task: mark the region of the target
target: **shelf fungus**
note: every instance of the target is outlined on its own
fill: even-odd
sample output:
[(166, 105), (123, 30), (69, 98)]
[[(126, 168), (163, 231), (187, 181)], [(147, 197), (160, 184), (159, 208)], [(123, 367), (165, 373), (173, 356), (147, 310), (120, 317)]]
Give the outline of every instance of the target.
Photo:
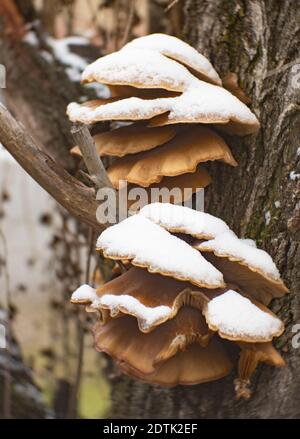
[[(99, 156), (108, 156), (112, 158), (109, 162), (108, 174), (115, 189), (121, 189), (120, 182), (125, 181), (131, 186), (143, 187), (148, 198), (147, 202), (140, 202), (141, 206), (156, 200), (148, 197), (152, 189), (175, 188), (181, 191), (181, 197), (175, 196), (171, 198), (170, 202), (180, 204), (188, 199), (187, 193), (183, 193), (183, 188), (190, 187), (189, 196), (210, 184), (212, 180), (205, 167), (198, 168), (208, 161), (220, 161), (235, 167), (237, 163), (229, 147), (219, 133), (225, 131), (231, 134), (245, 135), (257, 132), (259, 128), (259, 122), (254, 114), (245, 103), (224, 87), (218, 74), (208, 59), (191, 46), (175, 37), (161, 34), (152, 34), (132, 41), (116, 52), (102, 57), (86, 67), (82, 75), (82, 83), (98, 82), (108, 87), (110, 97), (106, 99), (97, 99), (81, 103), (72, 102), (68, 105), (67, 112), (69, 118), (73, 123), (95, 124), (105, 121), (111, 122), (109, 131), (93, 135)], [(129, 126), (115, 127), (116, 122), (126, 122)], [(80, 155), (79, 147), (74, 147), (71, 153)]]
[[(105, 230), (97, 240), (97, 250), (103, 253), (104, 257), (124, 262), (126, 270), (110, 281), (95, 288), (84, 285), (74, 292), (71, 299), (72, 303), (86, 306), (87, 311), (96, 313), (99, 317), (93, 331), (95, 347), (98, 351), (107, 353), (115, 360), (122, 372), (142, 381), (163, 386), (192, 385), (217, 380), (229, 375), (238, 359), (238, 377), (233, 381), (237, 398), (249, 398), (251, 394), (251, 378), (260, 361), (276, 367), (283, 367), (285, 363), (279, 352), (272, 346), (272, 340), (284, 332), (284, 324), (265, 304), (270, 298), (282, 296), (287, 290), (271, 257), (265, 252), (258, 249), (245, 239), (239, 239), (222, 220), (209, 214), (166, 203), (154, 203), (143, 208), (140, 212)], [(228, 276), (227, 266), (218, 263), (226, 259), (233, 265)], [(240, 275), (240, 266), (247, 270)], [(281, 292), (276, 287), (280, 282)]]

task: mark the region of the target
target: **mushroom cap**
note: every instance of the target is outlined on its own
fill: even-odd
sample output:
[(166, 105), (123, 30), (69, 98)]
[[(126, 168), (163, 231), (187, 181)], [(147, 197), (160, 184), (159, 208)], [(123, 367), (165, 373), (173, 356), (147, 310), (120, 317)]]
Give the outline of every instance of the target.
[(279, 367), (283, 367), (287, 365), (285, 361), (280, 354), (274, 347), (271, 342), (261, 343), (250, 343), (242, 342), (238, 344), (242, 350), (252, 352), (254, 357), (255, 355), (259, 362), (263, 362), (272, 366)]
[(156, 384), (167, 387), (173, 387), (179, 385), (192, 385), (204, 383), (220, 379), (228, 375), (232, 369), (232, 364), (228, 356), (220, 342), (214, 337), (210, 342), (207, 347), (203, 348), (195, 343), (188, 346), (185, 351), (181, 351), (157, 367), (153, 373), (148, 375), (142, 374), (125, 364), (120, 365), (122, 371), (127, 374), (141, 380), (152, 384)]
[(75, 102), (70, 103), (67, 107), (67, 115), (72, 122), (79, 122), (85, 124), (92, 124), (100, 121), (117, 120), (131, 121), (149, 119), (162, 113), (167, 112), (170, 104), (169, 99), (175, 99), (173, 98), (143, 99), (136, 97), (124, 98), (116, 97), (115, 98), (94, 100), (79, 104)]
[(192, 85), (197, 80), (185, 67), (157, 52), (150, 50), (132, 48), (112, 53), (102, 57), (86, 67), (82, 74), (82, 83), (99, 82), (104, 84), (119, 85), (127, 85), (139, 88), (147, 88), (164, 89), (177, 92), (182, 92)]
[(144, 99), (151, 99), (171, 97), (179, 96), (182, 93), (178, 92), (175, 92), (163, 89), (152, 89), (154, 88), (149, 89), (137, 88), (132, 86), (118, 85), (107, 85), (110, 91), (111, 97), (126, 98), (132, 97), (136, 97)]
[(139, 330), (136, 319), (130, 316), (125, 316), (115, 319), (109, 320), (106, 324), (96, 323), (94, 330), (94, 338), (95, 346), (98, 351), (105, 352), (115, 359), (119, 363), (125, 363), (131, 368), (143, 374), (149, 374), (153, 372), (158, 364), (165, 361), (176, 354), (180, 350), (184, 350), (191, 342), (196, 342), (203, 346), (207, 346), (210, 340), (211, 334), (200, 312), (193, 308), (187, 306), (180, 309), (177, 315), (172, 319), (159, 326), (151, 332), (146, 334)]
[(166, 56), (181, 63), (191, 70), (196, 75), (201, 79), (208, 81), (217, 85), (222, 85), (222, 81), (210, 62), (209, 60), (188, 44), (173, 36), (159, 33), (155, 33), (135, 39), (125, 45), (122, 50), (125, 50), (129, 48), (137, 48), (157, 51)]
[[(122, 314), (128, 314), (136, 317), (140, 331), (145, 332), (149, 332), (157, 326), (174, 317), (183, 305), (189, 305), (201, 309), (206, 301), (207, 290), (202, 290), (194, 286), (187, 282), (180, 281), (157, 274), (152, 274), (144, 269), (133, 267), (127, 271), (99, 288), (94, 296), (90, 295), (88, 289), (85, 297), (82, 291), (80, 298), (82, 302), (78, 302), (78, 292), (73, 293), (72, 300), (73, 303), (91, 303), (91, 307), (101, 311), (103, 316), (103, 322), (108, 321), (110, 317), (115, 318)], [(103, 315), (103, 310), (107, 310), (109, 314)]]
[(199, 249), (209, 261), (223, 273), (226, 281), (237, 285), (244, 290), (251, 294), (261, 302), (268, 305), (273, 297), (281, 297), (287, 293), (288, 289), (280, 278), (280, 275), (270, 255), (264, 251), (248, 244), (243, 240), (239, 239), (231, 232), (226, 232), (209, 241), (193, 244), (194, 248)]
[(199, 239), (212, 239), (218, 235), (230, 230), (227, 224), (222, 220), (210, 214), (194, 210), (187, 207), (174, 205), (167, 203), (151, 203), (141, 209), (140, 213), (138, 214), (144, 216), (172, 233), (179, 233), (188, 234)]
[(159, 273), (180, 280), (189, 282), (200, 287), (212, 289), (225, 287), (222, 274), (203, 258), (200, 253), (188, 244), (147, 219), (140, 215), (134, 215), (121, 222), (106, 229), (99, 237), (97, 243), (97, 250), (102, 251), (105, 257), (118, 260), (130, 260), (133, 265), (144, 268), (153, 273)]
[(146, 187), (150, 186), (151, 184), (160, 182), (164, 176), (174, 177), (182, 174), (195, 172), (199, 163), (211, 160), (221, 160), (233, 166), (237, 165), (231, 153), (229, 148), (221, 137), (209, 128), (198, 125), (180, 132), (172, 139), (167, 143), (150, 151), (143, 152), (138, 154), (124, 157), (116, 161), (108, 170), (108, 175), (114, 187), (119, 180), (125, 180), (131, 183)]
[[(145, 206), (151, 201), (163, 202), (167, 200), (174, 204), (179, 204), (188, 200), (191, 198), (192, 194), (197, 193), (200, 189), (208, 186), (213, 181), (205, 168), (198, 166), (196, 172), (184, 174), (174, 177), (164, 177), (160, 183), (153, 184), (147, 188), (142, 188), (138, 186), (130, 185), (128, 186), (128, 190), (134, 189), (128, 200), (128, 205), (131, 211), (133, 212)], [(141, 194), (141, 191), (146, 191), (147, 196), (144, 204), (139, 201), (136, 205), (136, 195)], [(134, 201), (130, 198), (134, 196)]]
[[(134, 154), (143, 151), (150, 150), (171, 140), (176, 134), (176, 129), (173, 127), (165, 127), (149, 128), (141, 124), (134, 124), (127, 126), (118, 128), (111, 131), (108, 131), (97, 134), (93, 137), (97, 150), (100, 156), (107, 156), (105, 155), (122, 157), (128, 154)], [(70, 151), (74, 154), (81, 155), (80, 148), (77, 146)]]
[(205, 316), (207, 324), (212, 331), (217, 331), (219, 335), (223, 338), (234, 341), (257, 342), (266, 342), (270, 341), (275, 337), (280, 336), (284, 330), (284, 325), (273, 313), (265, 311), (258, 307), (247, 298), (242, 296), (233, 290), (229, 290), (224, 293), (219, 295), (208, 302), (204, 307), (203, 312)]
[(158, 115), (151, 120), (149, 126), (159, 126), (171, 124), (186, 123), (221, 124), (221, 127), (229, 130), (231, 134), (245, 135), (257, 132), (260, 126), (259, 122), (256, 117), (247, 106), (227, 90), (223, 88), (209, 84), (199, 80), (195, 87), (191, 88), (178, 97), (173, 98), (168, 113)]

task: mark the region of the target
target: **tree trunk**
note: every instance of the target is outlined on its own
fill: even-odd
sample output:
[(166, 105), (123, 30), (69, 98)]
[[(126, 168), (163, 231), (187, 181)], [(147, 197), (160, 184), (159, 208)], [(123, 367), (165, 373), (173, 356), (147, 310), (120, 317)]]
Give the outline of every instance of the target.
[(299, 203), (300, 183), (299, 175), (300, 157), (299, 151), (300, 101), (299, 62), (300, 34), (300, 14), (299, 3), (291, 1), (234, 0), (186, 0), (184, 33), (187, 41), (209, 57), (222, 76), (231, 71), (237, 73), (241, 86), (252, 100), (252, 108), (260, 119), (262, 127), (258, 135), (245, 138), (227, 138), (240, 167), (232, 169), (221, 164), (214, 164), (211, 171), (215, 181), (206, 192), (206, 210), (221, 217), (240, 235), (254, 239), (273, 256), (291, 292), (288, 296), (274, 302), (273, 308), (286, 323), (286, 332), (277, 342), (277, 347), (286, 359), (288, 368), (277, 370), (267, 366), (259, 366), (253, 381), (254, 396), (248, 401), (236, 401), (234, 396), (233, 381), (236, 371), (223, 380), (198, 386), (165, 389), (142, 384), (123, 376), (116, 378), (113, 384), (113, 417), (130, 418), (162, 417), (175, 418), (298, 418), (300, 414), (300, 351), (292, 347), (291, 341), (293, 324), (300, 323), (300, 278), (298, 269), (300, 261), (299, 231), (300, 227)]

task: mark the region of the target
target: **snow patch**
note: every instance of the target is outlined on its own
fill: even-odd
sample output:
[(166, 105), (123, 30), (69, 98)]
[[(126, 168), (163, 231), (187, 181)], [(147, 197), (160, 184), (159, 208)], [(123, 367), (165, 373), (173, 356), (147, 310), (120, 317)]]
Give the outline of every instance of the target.
[(256, 306), (248, 299), (242, 296), (233, 290), (228, 290), (227, 292), (215, 298), (208, 303), (206, 317), (207, 321), (225, 335), (235, 338), (243, 339), (251, 338), (263, 341), (272, 339), (275, 335), (279, 335), (282, 329), (282, 322), (278, 319), (260, 309)]
[(219, 235), (214, 239), (197, 245), (197, 250), (204, 251), (211, 250), (219, 255), (233, 257), (244, 263), (251, 268), (256, 269), (262, 272), (272, 279), (276, 280), (280, 280), (280, 274), (270, 255), (265, 251), (248, 245), (238, 238), (231, 232), (226, 232), (226, 233)]
[(173, 36), (157, 33), (138, 38), (135, 39), (124, 46), (122, 50), (135, 48), (153, 50), (178, 61), (192, 68), (201, 73), (210, 79), (216, 84), (221, 85), (221, 79), (213, 67), (209, 60), (188, 44)]
[(172, 311), (170, 307), (162, 305), (155, 307), (148, 307), (144, 305), (137, 299), (129, 295), (119, 295), (105, 294), (92, 303), (92, 307), (97, 308), (103, 306), (108, 307), (111, 311), (112, 316), (118, 314), (119, 310), (123, 310), (130, 314), (134, 315), (141, 320), (142, 326), (143, 329), (147, 329), (162, 320), (169, 316)]
[(138, 214), (144, 216), (148, 219), (170, 231), (175, 231), (189, 234), (195, 237), (205, 237), (209, 239), (213, 238), (220, 234), (230, 230), (224, 221), (214, 216), (207, 213), (197, 211), (190, 208), (171, 204), (169, 203), (153, 203), (143, 207)]
[(265, 215), (265, 224), (268, 226), (271, 220), (271, 215), (270, 211), (266, 211), (264, 217)]
[(96, 289), (93, 288), (86, 284), (82, 284), (72, 295), (71, 300), (76, 301), (83, 301), (92, 302), (97, 299)]
[(278, 200), (277, 199), (274, 203), (274, 204), (276, 208), (280, 208), (281, 206), (281, 202)]
[(187, 280), (197, 285), (212, 288), (224, 285), (223, 275), (198, 252), (182, 240), (172, 235), (164, 229), (141, 215), (134, 215), (117, 224), (106, 229), (99, 237), (97, 243), (97, 248), (104, 251), (105, 256), (118, 259), (128, 259), (132, 260), (133, 265), (147, 267), (150, 272), (158, 272), (175, 278), (181, 280)]
[(289, 178), (294, 181), (300, 179), (300, 173), (296, 173), (295, 171), (291, 171), (289, 175)]

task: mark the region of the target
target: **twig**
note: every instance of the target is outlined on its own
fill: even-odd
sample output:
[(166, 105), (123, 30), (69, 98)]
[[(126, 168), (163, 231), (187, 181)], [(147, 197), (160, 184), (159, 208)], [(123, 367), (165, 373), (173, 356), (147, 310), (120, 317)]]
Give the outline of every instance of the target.
[[(76, 418), (77, 414), (77, 404), (82, 374), (84, 353), (84, 331), (86, 319), (82, 312), (80, 312), (79, 317), (77, 321), (78, 345), (79, 345), (78, 351), (78, 355), (76, 372), (74, 386), (73, 384), (69, 405), (68, 418)], [(85, 283), (89, 284), (90, 280), (90, 274), (91, 258), (93, 253), (94, 245), (94, 234), (92, 229), (90, 227), (89, 234), (89, 240), (87, 260), (86, 266), (85, 277)]]
[(4, 366), (4, 380), (3, 403), (3, 413), (4, 419), (9, 419), (12, 417), (11, 408), (11, 386), (12, 382), (11, 371), (11, 345), (12, 341), (11, 330), (11, 322), (10, 318), (11, 302), (9, 280), (9, 276), (7, 264), (7, 248), (5, 236), (2, 230), (0, 228), (0, 236), (3, 242), (4, 256), (3, 254), (6, 285), (6, 310), (7, 314), (5, 324), (5, 329), (6, 347), (5, 356), (6, 360)]
[(76, 125), (72, 125), (71, 132), (75, 142), (79, 147), (81, 151), (83, 158), (89, 172), (91, 178), (94, 183), (97, 190), (104, 187), (108, 187), (112, 188), (112, 185), (108, 177), (104, 166), (101, 159), (96, 150), (95, 144), (87, 126), (80, 124)]
[(135, 0), (131, 0), (130, 3), (130, 7), (128, 15), (127, 22), (124, 32), (122, 40), (120, 45), (121, 47), (125, 45), (128, 41), (130, 32), (133, 24), (135, 9)]
[(68, 210), (71, 214), (90, 226), (95, 230), (99, 232), (103, 230), (106, 226), (97, 222), (96, 213), (98, 205), (94, 195), (94, 190), (85, 186), (65, 171), (59, 164), (55, 162), (44, 152), (38, 147), (32, 137), (27, 133), (22, 125), (18, 123), (6, 108), (0, 103), (0, 141), (3, 145), (17, 161), (31, 176), (40, 185), (59, 203)]
[(165, 8), (165, 12), (167, 12), (176, 5), (179, 1), (180, 0), (175, 0), (171, 1), (171, 3)]

